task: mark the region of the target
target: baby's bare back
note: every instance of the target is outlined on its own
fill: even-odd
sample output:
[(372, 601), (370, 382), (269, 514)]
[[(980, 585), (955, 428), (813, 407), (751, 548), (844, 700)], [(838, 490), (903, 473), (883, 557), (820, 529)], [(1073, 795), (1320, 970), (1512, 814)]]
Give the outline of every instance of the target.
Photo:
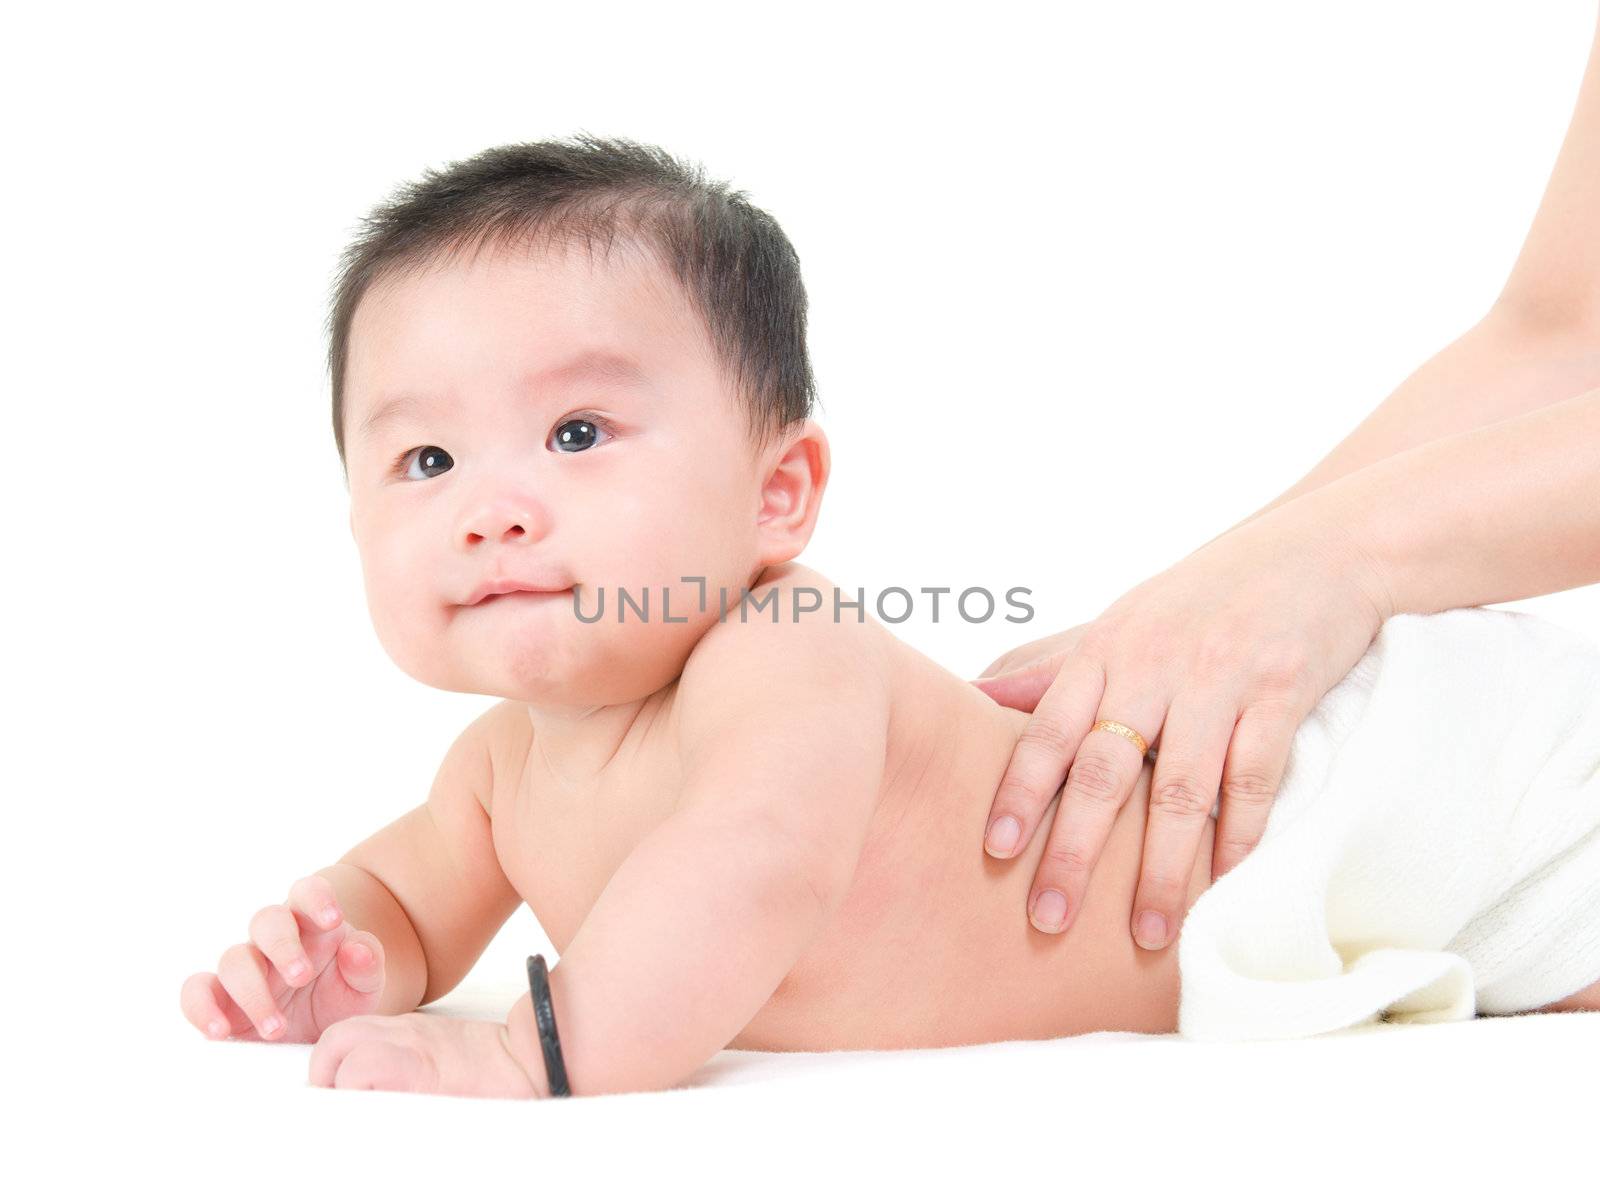
[[(1053, 801), (1030, 847), (1009, 861), (990, 858), (981, 846), (991, 802), (1027, 715), (999, 704), (883, 630), (891, 646), (893, 709), (884, 784), (854, 881), (844, 904), (733, 1047), (776, 1050), (922, 1047), (1062, 1036), (1105, 1029), (1168, 1033), (1176, 1028), (1178, 992), (1177, 941), (1159, 953), (1140, 949), (1130, 936), (1131, 909), (1140, 863), (1151, 771), (1146, 764), (1096, 866), (1084, 908), (1065, 934), (1041, 934), (1027, 920), (1027, 898), (1058, 801)], [(1214, 822), (1209, 819), (1189, 890), (1189, 904), (1209, 885)]]
[[(885, 641), (891, 666), (892, 708), (884, 776), (859, 863), (846, 899), (756, 1016), (729, 1045), (738, 1049), (804, 1050), (926, 1047), (1061, 1036), (1102, 1029), (1166, 1032), (1176, 1028), (1178, 982), (1176, 942), (1158, 953), (1139, 949), (1129, 934), (1150, 779), (1148, 763), (1117, 821), (1093, 875), (1084, 910), (1063, 935), (1040, 934), (1028, 921), (1026, 902), (1047, 839), (1044, 826), (1023, 854), (1005, 861), (986, 856), (981, 842), (992, 799), (1027, 715), (1003, 707), (869, 620), (872, 635)], [(679, 780), (669, 694), (657, 698), (658, 713), (643, 715), (596, 790), (566, 788), (529, 742), (501, 749), (520, 769), (497, 777), (491, 817), (499, 862), (561, 953), (624, 858), (675, 809)], [(1209, 885), (1213, 823), (1209, 819), (1189, 890), (1190, 904)]]

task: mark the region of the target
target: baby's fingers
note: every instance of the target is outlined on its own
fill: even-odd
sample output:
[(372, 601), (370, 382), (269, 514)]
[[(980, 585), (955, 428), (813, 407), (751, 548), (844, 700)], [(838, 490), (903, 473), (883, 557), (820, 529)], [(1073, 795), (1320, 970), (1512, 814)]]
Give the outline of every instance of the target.
[(365, 932), (355, 932), (348, 936), (339, 949), (336, 960), (341, 977), (353, 991), (371, 995), (375, 1000), (385, 981), (384, 953), (380, 942), (373, 934)]
[(210, 1038), (218, 1040), (231, 1036), (236, 1029), (248, 1029), (251, 1023), (236, 1003), (228, 995), (217, 975), (209, 972), (199, 972), (186, 979), (180, 992), (180, 1004), (186, 1019)]
[(288, 907), (304, 916), (315, 929), (326, 931), (337, 928), (344, 918), (332, 882), (321, 876), (315, 874), (301, 879), (292, 885), (288, 897)]
[(274, 904), (259, 910), (249, 924), (250, 941), (258, 948), (291, 988), (303, 986), (313, 978), (313, 970), (302, 943), (300, 919), (286, 904)]
[(286, 1017), (277, 1009), (271, 995), (267, 979), (269, 964), (259, 949), (254, 945), (241, 943), (227, 949), (219, 961), (217, 974), (222, 986), (242, 1011), (248, 1022), (263, 1039), (270, 1039), (282, 1033), (287, 1027)]

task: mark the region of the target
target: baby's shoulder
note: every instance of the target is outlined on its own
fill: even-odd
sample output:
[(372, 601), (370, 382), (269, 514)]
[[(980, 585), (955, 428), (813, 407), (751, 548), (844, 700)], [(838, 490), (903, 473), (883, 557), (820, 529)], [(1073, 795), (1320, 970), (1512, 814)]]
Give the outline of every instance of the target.
[(819, 573), (792, 561), (764, 572), (741, 599), (730, 597), (726, 614), (718, 616), (694, 646), (677, 681), (676, 706), (686, 717), (698, 711), (708, 719), (691, 723), (708, 728), (735, 708), (742, 712), (776, 705), (788, 712), (812, 712), (825, 705), (859, 710), (863, 719), (885, 707), (891, 682), (891, 656), (881, 629), (849, 610), (835, 612), (835, 585)]
[(505, 699), (481, 712), (464, 730), (461, 739), (470, 741), (475, 752), (487, 765), (485, 784), (479, 797), (486, 814), (492, 819), (495, 798), (502, 793), (515, 794), (520, 784), (532, 742), (533, 727), (527, 705), (513, 699)]

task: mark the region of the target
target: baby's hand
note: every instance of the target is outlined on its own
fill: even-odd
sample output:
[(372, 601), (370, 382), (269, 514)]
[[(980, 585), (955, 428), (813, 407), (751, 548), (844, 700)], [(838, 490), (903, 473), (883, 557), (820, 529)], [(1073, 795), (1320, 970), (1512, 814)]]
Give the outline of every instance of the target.
[(294, 1042), (316, 1042), (325, 1028), (345, 1018), (373, 1013), (377, 1009), (385, 978), (383, 948), (374, 934), (357, 930), (345, 923), (331, 882), (313, 874), (292, 885), (287, 903), (265, 906), (249, 923), (250, 942), (233, 945), (221, 955), (216, 973), (199, 972), (184, 981), (180, 997), (183, 1013), (192, 1024), (212, 1038), (234, 1036)]

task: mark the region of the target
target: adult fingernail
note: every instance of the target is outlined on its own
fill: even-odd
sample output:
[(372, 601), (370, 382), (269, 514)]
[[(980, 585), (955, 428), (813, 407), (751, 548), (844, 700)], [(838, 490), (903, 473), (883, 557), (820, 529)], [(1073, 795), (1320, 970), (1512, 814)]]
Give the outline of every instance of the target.
[(1161, 915), (1152, 911), (1145, 911), (1139, 917), (1136, 924), (1135, 939), (1145, 949), (1156, 950), (1164, 947), (1167, 939), (1167, 923)]
[(1060, 930), (1066, 913), (1066, 901), (1061, 893), (1051, 890), (1040, 894), (1035, 903), (1032, 915), (1035, 926), (1044, 932), (1054, 933)]
[(999, 818), (991, 824), (987, 834), (986, 845), (990, 853), (996, 855), (1008, 855), (1014, 848), (1020, 835), (1020, 825), (1014, 817), (1007, 815)]

